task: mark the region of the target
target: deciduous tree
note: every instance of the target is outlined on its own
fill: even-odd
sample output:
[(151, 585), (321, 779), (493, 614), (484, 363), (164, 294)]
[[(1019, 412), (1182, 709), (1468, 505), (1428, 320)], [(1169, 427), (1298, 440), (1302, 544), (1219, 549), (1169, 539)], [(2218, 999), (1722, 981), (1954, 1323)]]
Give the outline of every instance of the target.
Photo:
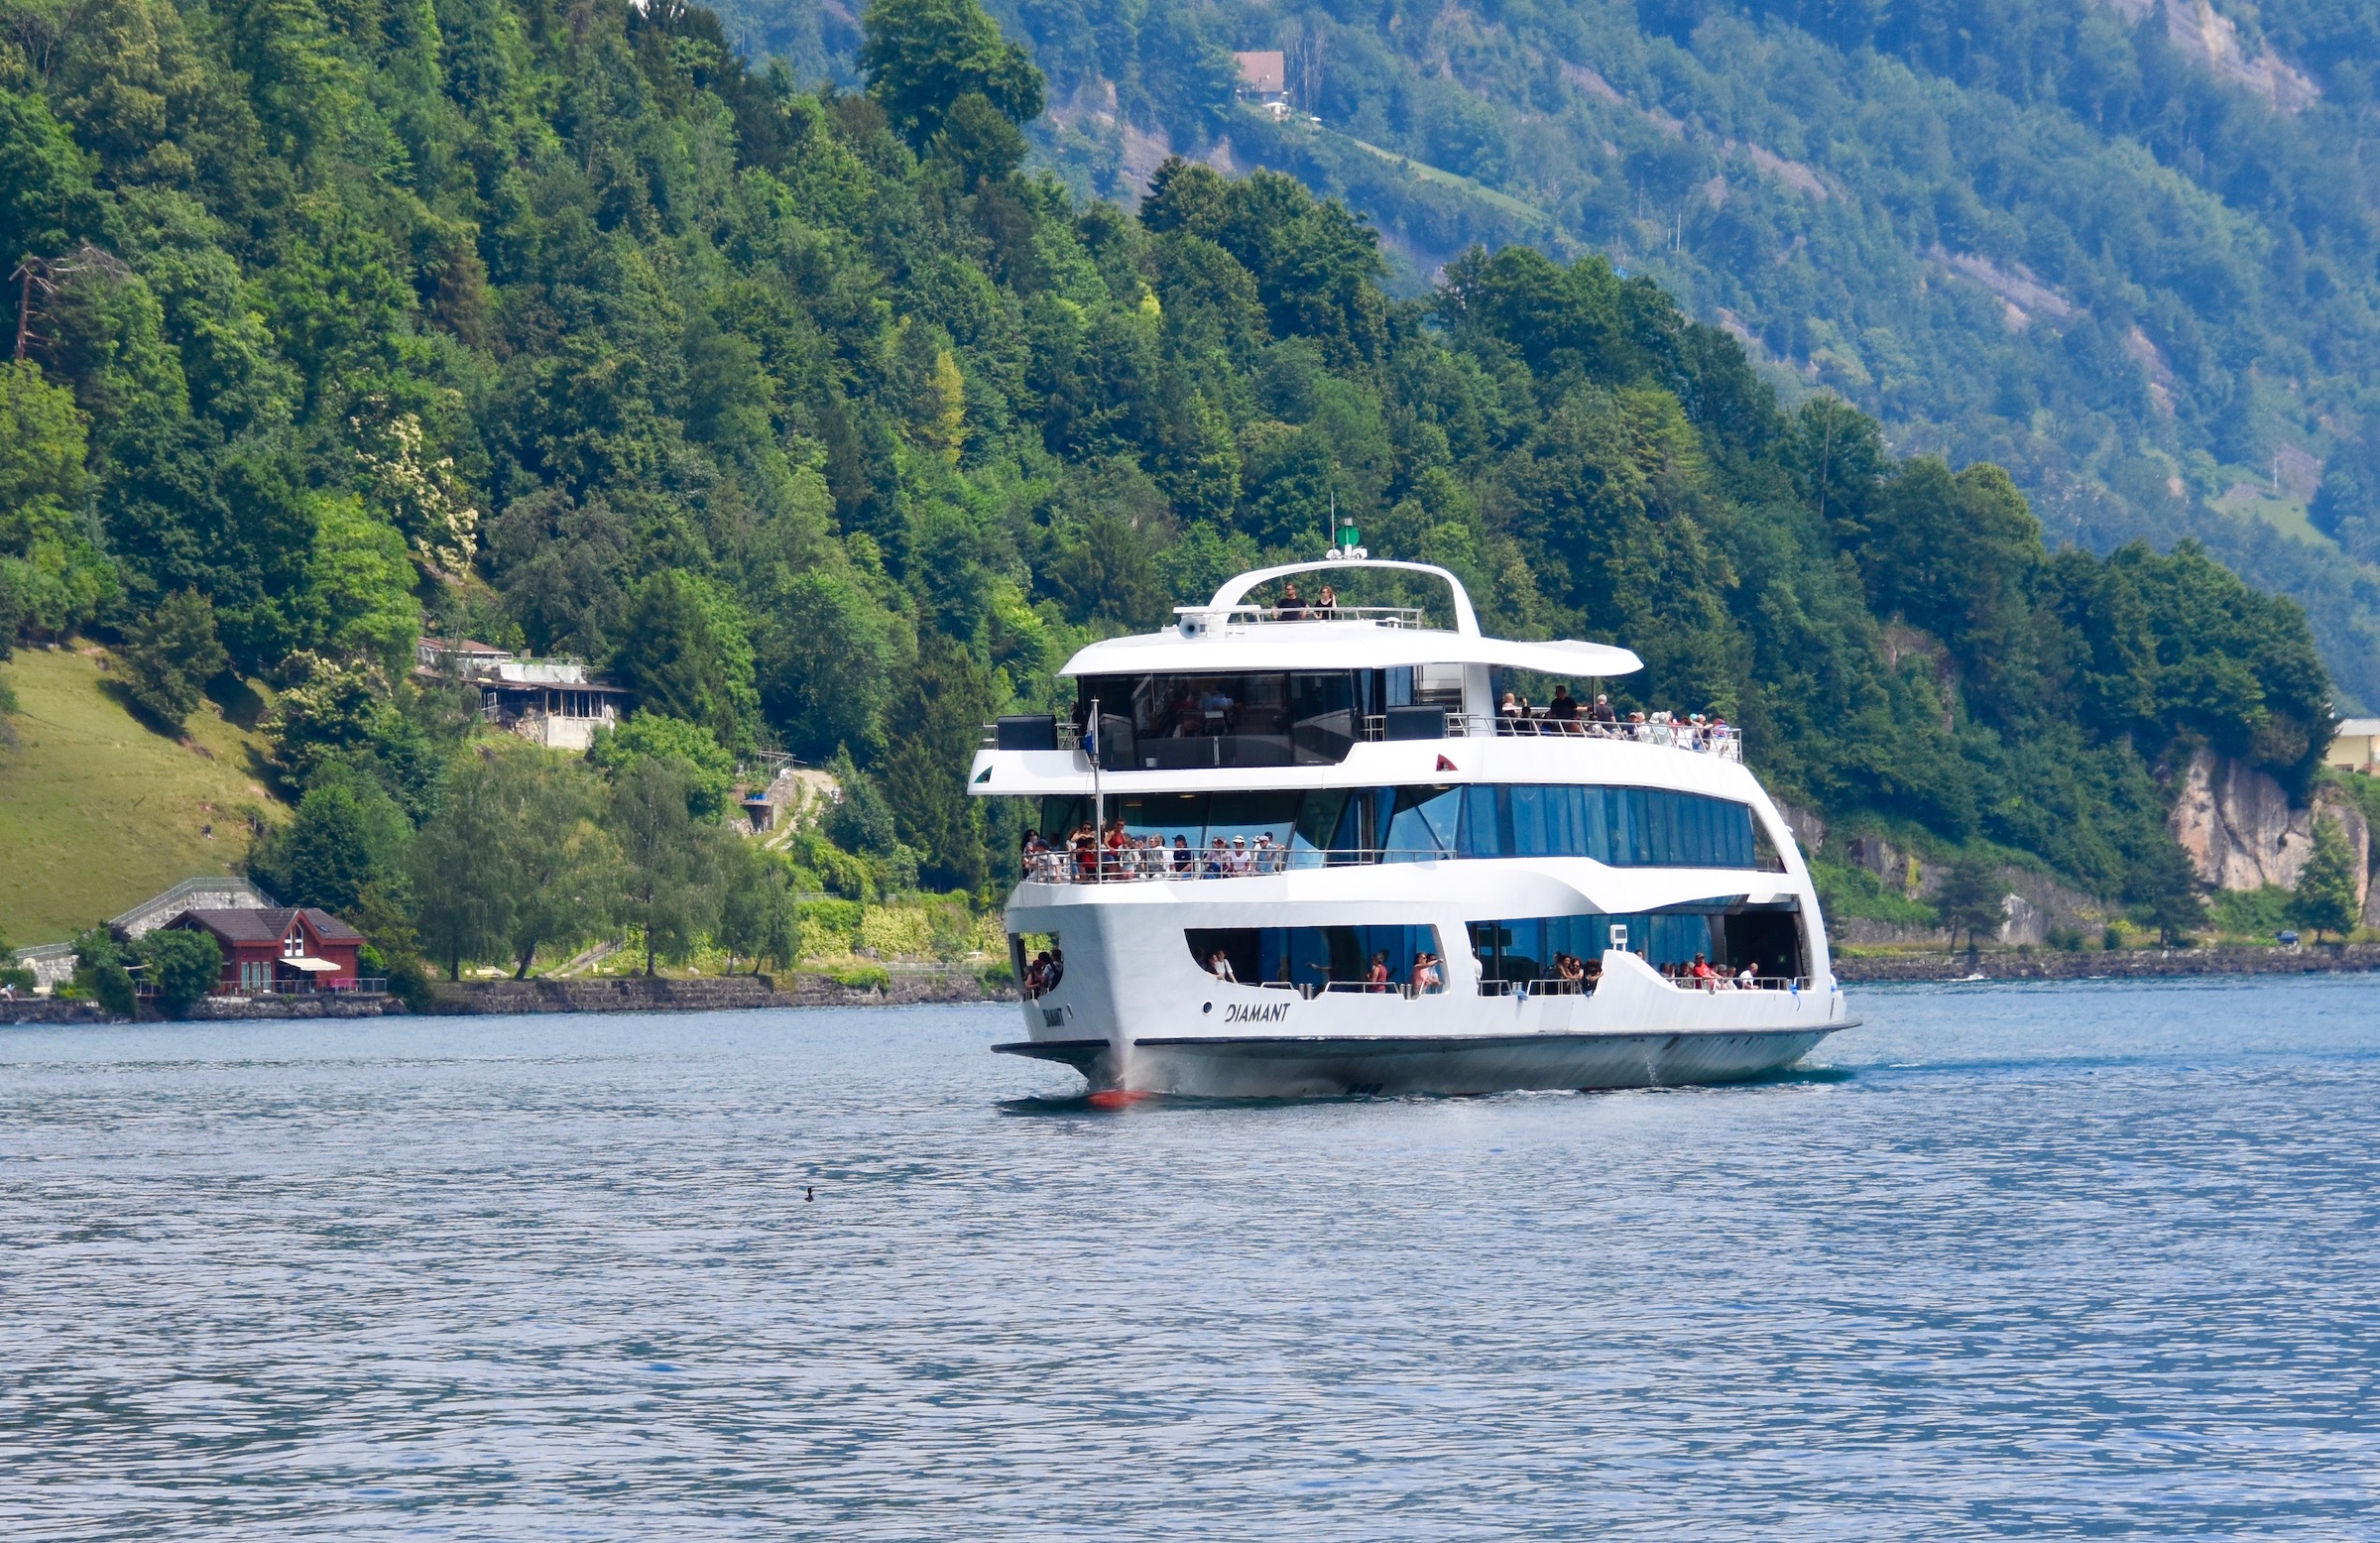
[(2294, 890), (2293, 913), (2300, 924), (2314, 931), (2319, 939), (2323, 932), (2342, 935), (2353, 930), (2359, 921), (2353, 850), (2336, 818), (2318, 816), (2313, 829), (2312, 848)]

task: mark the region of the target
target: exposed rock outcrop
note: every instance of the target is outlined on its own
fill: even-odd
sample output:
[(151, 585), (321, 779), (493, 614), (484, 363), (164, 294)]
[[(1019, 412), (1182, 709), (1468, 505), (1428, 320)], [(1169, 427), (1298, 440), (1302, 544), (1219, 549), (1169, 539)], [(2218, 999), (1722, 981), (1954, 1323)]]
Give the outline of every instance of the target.
[(2320, 787), (2309, 807), (2293, 807), (2284, 789), (2270, 774), (2204, 750), (2191, 759), (2168, 828), (2191, 859), (2201, 881), (2218, 890), (2247, 890), (2270, 885), (2294, 888), (2312, 850), (2314, 826), (2322, 818), (2336, 819), (2353, 849), (2359, 900), (2370, 915), (2371, 896), (2368, 876), (2371, 839), (2369, 825), (2360, 808), (2334, 788)]
[[(2054, 929), (2096, 931), (2112, 917), (2097, 899), (2035, 870), (2008, 864), (1998, 870), (2004, 919), (1992, 936), (1999, 946), (2044, 945)], [(1849, 837), (1841, 847), (1842, 856), (1851, 864), (1871, 872), (1891, 888), (1914, 898), (1932, 899), (1948, 870), (1875, 834)], [(1942, 929), (1829, 914), (1830, 935), (1839, 943), (1856, 946), (1886, 946), (1948, 942)]]

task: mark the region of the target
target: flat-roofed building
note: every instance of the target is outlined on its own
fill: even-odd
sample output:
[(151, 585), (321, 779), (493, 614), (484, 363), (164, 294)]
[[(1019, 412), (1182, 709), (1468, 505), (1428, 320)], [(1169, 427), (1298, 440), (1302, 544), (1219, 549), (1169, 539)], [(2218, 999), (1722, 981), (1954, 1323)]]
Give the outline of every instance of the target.
[(2333, 768), (2365, 774), (2380, 774), (2380, 718), (2365, 717), (2340, 720), (2325, 756), (2326, 764)]

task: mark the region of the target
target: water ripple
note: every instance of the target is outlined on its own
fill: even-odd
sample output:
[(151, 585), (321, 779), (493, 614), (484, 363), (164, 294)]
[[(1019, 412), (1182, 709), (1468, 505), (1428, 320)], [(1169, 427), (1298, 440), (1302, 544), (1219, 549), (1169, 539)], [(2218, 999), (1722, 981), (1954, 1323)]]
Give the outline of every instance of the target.
[(11, 1031), (0, 1040), (1, 1535), (478, 1538), (1417, 1537), (2371, 1534), (2374, 1509), (2380, 1182), (2367, 983), (2316, 981), (1862, 992), (1866, 1023), (1786, 1076), (1731, 1090), (1242, 1106), (1155, 1100), (1113, 1114), (1085, 1107), (1066, 1072), (984, 1053), (1013, 1028), (1003, 1009)]

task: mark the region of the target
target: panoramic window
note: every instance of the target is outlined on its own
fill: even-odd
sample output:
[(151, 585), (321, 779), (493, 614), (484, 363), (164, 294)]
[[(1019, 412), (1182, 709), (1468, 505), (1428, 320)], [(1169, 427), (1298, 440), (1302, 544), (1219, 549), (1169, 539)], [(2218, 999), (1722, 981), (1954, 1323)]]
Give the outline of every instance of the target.
[(1563, 954), (1592, 964), (1612, 948), (1634, 953), (1660, 971), (1690, 964), (1698, 954), (1729, 975), (1748, 967), (1762, 979), (1794, 978), (1803, 973), (1798, 909), (1790, 905), (1755, 906), (1727, 899), (1714, 899), (1631, 914), (1592, 913), (1471, 922), (1472, 947), (1481, 967), (1482, 991), (1493, 994), (1518, 983), (1554, 982), (1561, 977), (1555, 961)]
[(1078, 682), (1077, 723), (1087, 724), (1095, 707), (1099, 717), (1099, 753), (1102, 767), (1115, 771), (1338, 764), (1359, 737), (1360, 718), (1385, 688), (1379, 672), (1341, 671), (1089, 677)]
[(1353, 925), (1285, 928), (1188, 929), (1184, 935), (1191, 955), (1204, 971), (1242, 984), (1292, 988), (1308, 996), (1326, 992), (1426, 994), (1443, 988), (1444, 963), (1437, 964), (1433, 981), (1430, 963), (1440, 952), (1435, 927), (1412, 925)]
[[(1177, 836), (1193, 850), (1243, 837), (1252, 847), (1262, 838), (1290, 854), (1290, 867), (1469, 858), (1583, 857), (1621, 867), (1698, 867), (1782, 872), (1784, 864), (1747, 805), (1728, 799), (1657, 788), (1541, 784), (1473, 784), (1202, 793), (1134, 793), (1106, 799), (1107, 816), (1135, 838), (1156, 835), (1170, 848)], [(1067, 795), (1042, 799), (1040, 833), (1059, 844), (1093, 819), (1093, 799)]]

